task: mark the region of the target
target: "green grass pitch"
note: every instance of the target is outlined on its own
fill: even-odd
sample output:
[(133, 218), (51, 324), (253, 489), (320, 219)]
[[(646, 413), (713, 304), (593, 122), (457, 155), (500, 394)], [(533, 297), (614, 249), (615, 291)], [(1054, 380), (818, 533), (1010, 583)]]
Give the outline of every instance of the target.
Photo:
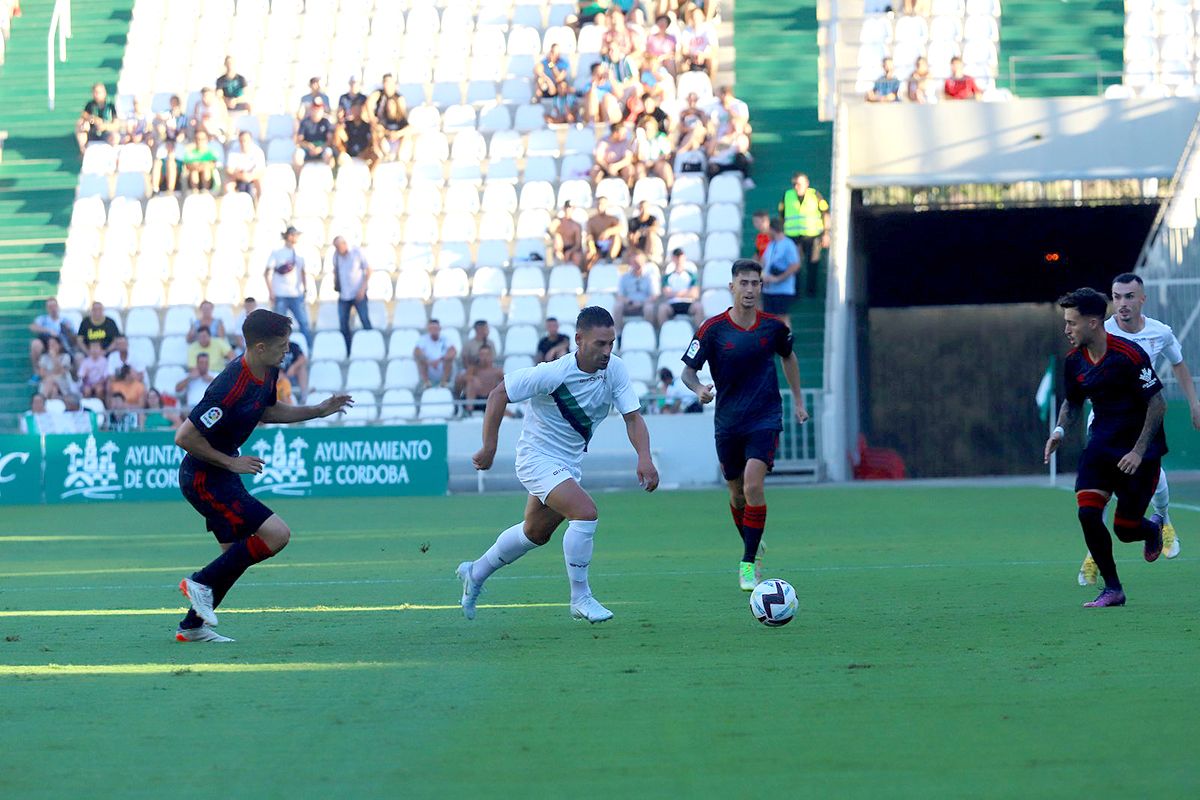
[(170, 636), (182, 607), (175, 583), (218, 551), (187, 504), (5, 507), (0, 520), (0, 797), (156, 797), (203, 791), (221, 797), (744, 797), (765, 792), (792, 797), (1199, 797), (1200, 514), (1175, 510), (1184, 549), (1180, 559), (1145, 565), (1136, 546), (1116, 544), (1129, 599), (1126, 609), (1081, 610), (1094, 592), (1074, 585), (1082, 548), (1071, 493), (1047, 489), (867, 488), (768, 489), (769, 573), (794, 583), (802, 603), (797, 622), (777, 630), (755, 622), (733, 572), (740, 553), (723, 492), (602, 493), (592, 585), (617, 618), (595, 627), (568, 619), (567, 586), (558, 539), (492, 579), (473, 624), (459, 615), (455, 565), (481, 552), (524, 506), (518, 495), (400, 500), (275, 501), (295, 532), (286, 552), (249, 572), (221, 610), (221, 631), (238, 639), (234, 645), (179, 645)]

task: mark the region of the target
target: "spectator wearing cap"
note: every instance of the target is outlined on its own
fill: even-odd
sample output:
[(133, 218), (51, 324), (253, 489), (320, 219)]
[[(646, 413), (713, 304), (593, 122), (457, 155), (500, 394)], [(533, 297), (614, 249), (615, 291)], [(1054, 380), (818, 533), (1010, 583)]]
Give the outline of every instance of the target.
[(255, 143), (250, 131), (241, 131), (238, 136), (238, 148), (230, 151), (227, 156), (225, 172), (226, 177), (225, 190), (226, 195), (235, 191), (246, 192), (256, 199), (261, 196), (261, 180), (266, 168), (266, 157), (260, 146)]
[(795, 277), (801, 268), (799, 251), (796, 245), (785, 233), (782, 221), (774, 218), (771, 222), (772, 239), (764, 252), (762, 277), (763, 283), (762, 298), (764, 310), (768, 313), (786, 317), (795, 299), (797, 281)]
[(207, 328), (213, 337), (226, 338), (226, 332), (224, 322), (214, 316), (215, 308), (211, 301), (205, 300), (199, 304), (197, 318), (190, 323), (188, 332), (185, 337), (188, 344), (196, 342), (201, 328)]
[(537, 362), (542, 363), (556, 360), (570, 352), (570, 338), (560, 332), (558, 319), (549, 316), (546, 320), (546, 334), (539, 340), (537, 348)]
[(269, 293), (269, 302), (275, 312), (281, 314), (291, 313), (310, 348), (312, 344), (312, 333), (310, 328), (306, 303), (306, 292), (305, 261), (296, 251), (295, 246), (300, 232), (295, 227), (290, 226), (281, 234), (285, 245), (270, 253), (264, 274)]
[(623, 247), (623, 227), (621, 219), (609, 212), (609, 202), (607, 197), (601, 196), (596, 199), (595, 214), (589, 219), (586, 226), (588, 250), (588, 255), (583, 268), (585, 272), (601, 259), (614, 260), (619, 257)]
[(456, 349), (446, 338), (441, 336), (440, 322), (436, 319), (430, 319), (427, 325), (427, 331), (419, 337), (413, 353), (419, 373), (422, 388), (427, 388), (433, 385), (444, 387), (450, 383), (454, 369)]
[(974, 100), (979, 98), (982, 93), (973, 78), (965, 74), (963, 61), (960, 57), (956, 56), (951, 59), (951, 76), (944, 81), (944, 93), (947, 99), (960, 100)]
[(668, 271), (663, 275), (659, 306), (657, 313), (657, 321), (660, 326), (677, 315), (690, 315), (694, 326), (698, 328), (704, 321), (703, 309), (700, 301), (700, 289), (695, 265), (688, 261), (682, 248), (676, 248), (672, 253)]
[(461, 370), (456, 377), (455, 386), (456, 395), (463, 396), (470, 369), (478, 364), (480, 349), (485, 346), (489, 346), (490, 328), (488, 321), (480, 319), (473, 322), (473, 336), (463, 344), (461, 355)]
[(84, 107), (75, 128), (75, 135), (81, 156), (87, 145), (93, 142), (105, 142), (116, 144), (115, 137), (120, 125), (115, 106), (108, 97), (105, 85), (98, 82), (92, 86), (92, 98)]
[(36, 337), (30, 340), (29, 354), (31, 365), (36, 372), (39, 357), (46, 351), (50, 339), (57, 339), (61, 346), (62, 351), (70, 355), (75, 347), (75, 336), (69, 321), (62, 317), (57, 299), (52, 297), (46, 300), (44, 313), (37, 316), (28, 329)]
[(339, 327), (343, 335), (348, 353), (351, 347), (352, 337), (350, 322), (351, 310), (355, 311), (364, 330), (372, 330), (367, 299), (367, 288), (371, 273), (371, 268), (365, 256), (359, 248), (350, 246), (342, 235), (333, 240), (334, 251), (332, 256), (335, 290), (338, 295), (338, 309)]
[(309, 116), (311, 107), (319, 100), (322, 108), (322, 114), (330, 108), (330, 101), (328, 96), (323, 90), (321, 86), (321, 81), (319, 77), (311, 77), (309, 83), (309, 92), (301, 97), (299, 107), (296, 114), (297, 119), (303, 119)]
[(371, 93), (364, 110), (364, 119), (373, 126), (375, 140), (385, 160), (392, 161), (399, 159), (401, 142), (413, 132), (408, 120), (407, 106), (404, 97), (397, 92), (395, 78), (391, 73), (383, 74), (381, 88)]
[(216, 152), (211, 143), (209, 132), (204, 128), (198, 128), (194, 134), (193, 141), (184, 146), (180, 160), (183, 166), (183, 172), (186, 184), (191, 191), (210, 191), (215, 188), (219, 160)]
[(640, 316), (649, 319), (654, 309), (653, 301), (659, 290), (644, 270), (646, 259), (645, 255), (639, 252), (633, 252), (629, 259), (629, 269), (619, 279), (615, 305), (613, 311), (614, 325), (619, 338), (626, 316)]
[(892, 57), (885, 57), (882, 61), (883, 74), (875, 81), (873, 86), (866, 95), (867, 102), (878, 103), (889, 103), (900, 102), (900, 82), (894, 73), (894, 63)]
[(333, 137), (335, 147), (338, 153), (338, 163), (342, 167), (352, 159), (362, 160), (372, 170), (381, 156), (372, 126), (362, 118), (363, 103), (355, 103), (335, 127)]
[(571, 263), (582, 268), (584, 256), (583, 227), (571, 217), (573, 205), (569, 200), (564, 202), (563, 206), (554, 220), (550, 223), (549, 233), (552, 239), (554, 256), (556, 263)]
[(325, 114), (325, 101), (320, 97), (316, 97), (307, 106), (308, 112), (300, 122), (295, 137), (296, 149), (293, 159), (294, 164), (298, 170), (306, 163), (321, 162), (331, 165), (333, 156), (333, 126)]
[(359, 79), (357, 75), (351, 75), (348, 80), (348, 90), (339, 97), (337, 105), (337, 114), (339, 121), (348, 117), (352, 108), (356, 105), (361, 104), (365, 105), (368, 99), (366, 95), (361, 92)]
[(214, 83), (215, 90), (224, 103), (227, 110), (231, 112), (236, 111), (251, 112), (251, 107), (244, 97), (248, 83), (245, 77), (236, 71), (232, 56), (226, 56), (224, 60), (224, 72), (218, 77)]

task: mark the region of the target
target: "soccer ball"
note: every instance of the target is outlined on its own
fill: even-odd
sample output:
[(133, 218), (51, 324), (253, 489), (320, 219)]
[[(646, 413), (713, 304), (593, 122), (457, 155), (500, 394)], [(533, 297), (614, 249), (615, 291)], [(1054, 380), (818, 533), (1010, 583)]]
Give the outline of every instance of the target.
[(790, 623), (798, 609), (798, 601), (794, 588), (785, 581), (777, 579), (768, 579), (758, 584), (751, 595), (750, 602), (751, 611), (760, 622), (770, 627), (777, 627)]

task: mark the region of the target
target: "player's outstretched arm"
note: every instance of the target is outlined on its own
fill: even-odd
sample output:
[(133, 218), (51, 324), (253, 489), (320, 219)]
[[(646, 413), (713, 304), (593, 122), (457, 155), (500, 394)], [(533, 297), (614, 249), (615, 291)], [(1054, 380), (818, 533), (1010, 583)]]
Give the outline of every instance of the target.
[(638, 455), (638, 461), (636, 473), (641, 486), (648, 492), (653, 492), (659, 484), (659, 477), (657, 469), (653, 463), (650, 447), (650, 442), (648, 429), (640, 412), (635, 410), (623, 415), (626, 425), (628, 438)]
[(702, 404), (708, 404), (714, 399), (713, 384), (702, 384), (695, 368), (686, 365), (681, 375), (685, 386), (695, 393)]
[(1195, 386), (1190, 371), (1185, 362), (1181, 361), (1172, 366), (1173, 373), (1188, 402), (1192, 424), (1195, 429), (1200, 430), (1200, 400), (1198, 400)]
[(1057, 426), (1048, 439), (1044, 449), (1044, 463), (1049, 463), (1050, 455), (1057, 450), (1065, 435), (1065, 430), (1071, 427), (1081, 412), (1082, 404), (1072, 404), (1069, 400), (1065, 400), (1060, 405)]
[(1127, 474), (1133, 474), (1138, 468), (1151, 441), (1161, 428), (1166, 409), (1166, 402), (1160, 391), (1148, 400), (1145, 419), (1142, 431), (1133, 449), (1118, 462), (1118, 469)]
[(486, 471), (492, 466), (498, 445), (498, 435), (500, 424), (504, 416), (509, 400), (504, 381), (503, 380), (489, 393), (483, 420), (482, 433), (482, 447), (472, 458), (472, 463), (477, 470)]
[(242, 456), (232, 457), (214, 448), (189, 419), (185, 419), (175, 435), (175, 441), (178, 446), (193, 457), (210, 464), (237, 474), (257, 474), (263, 470), (263, 460), (253, 456)]
[(262, 423), (296, 423), (318, 418), (322, 418), (343, 412), (354, 405), (352, 397), (346, 394), (339, 394), (331, 397), (316, 406), (295, 406), (283, 404), (276, 404), (266, 408), (262, 417)]
[(784, 375), (792, 395), (794, 413), (798, 422), (803, 423), (807, 421), (809, 417), (802, 395), (802, 391), (798, 360), (793, 351), (781, 359)]

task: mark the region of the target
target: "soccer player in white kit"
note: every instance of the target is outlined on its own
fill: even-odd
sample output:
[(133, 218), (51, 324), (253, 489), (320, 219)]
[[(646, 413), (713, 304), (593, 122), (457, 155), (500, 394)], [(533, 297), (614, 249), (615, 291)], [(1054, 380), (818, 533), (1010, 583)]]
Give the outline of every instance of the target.
[[(1142, 314), (1146, 298), (1142, 277), (1132, 273), (1124, 273), (1114, 278), (1112, 286), (1114, 314), (1105, 321), (1105, 329), (1108, 333), (1137, 343), (1148, 355), (1152, 364), (1157, 364), (1160, 355), (1164, 355), (1171, 366), (1176, 379), (1188, 402), (1193, 426), (1200, 430), (1200, 404), (1189, 369), (1184, 361), (1180, 344), (1170, 326)], [(1168, 515), (1169, 487), (1165, 470), (1160, 470), (1158, 485), (1152, 500), (1153, 509), (1163, 516), (1163, 554), (1168, 558), (1174, 558), (1180, 554), (1180, 542)], [(1081, 586), (1096, 584), (1097, 568), (1089, 553), (1085, 558), (1078, 573), (1078, 581)]]
[(656, 490), (660, 479), (651, 457), (648, 430), (640, 413), (640, 401), (631, 385), (627, 368), (612, 352), (616, 336), (613, 318), (607, 310), (595, 306), (582, 309), (576, 322), (576, 351), (546, 363), (512, 372), (489, 394), (483, 422), (483, 446), (472, 458), (476, 470), (489, 470), (496, 454), (499, 427), (508, 403), (529, 400), (516, 452), (516, 474), (529, 493), (523, 521), (506, 529), (478, 560), (461, 562), (456, 573), (463, 583), (462, 608), (467, 620), (475, 617), (477, 600), (485, 580), (499, 568), (510, 564), (529, 551), (546, 543), (564, 519), (569, 523), (562, 542), (571, 595), (570, 616), (596, 624), (614, 615), (594, 598), (587, 578), (599, 516), (593, 499), (581, 487), (581, 462), (595, 428), (607, 417), (613, 405), (624, 418), (629, 439), (637, 454), (636, 476), (647, 493)]

